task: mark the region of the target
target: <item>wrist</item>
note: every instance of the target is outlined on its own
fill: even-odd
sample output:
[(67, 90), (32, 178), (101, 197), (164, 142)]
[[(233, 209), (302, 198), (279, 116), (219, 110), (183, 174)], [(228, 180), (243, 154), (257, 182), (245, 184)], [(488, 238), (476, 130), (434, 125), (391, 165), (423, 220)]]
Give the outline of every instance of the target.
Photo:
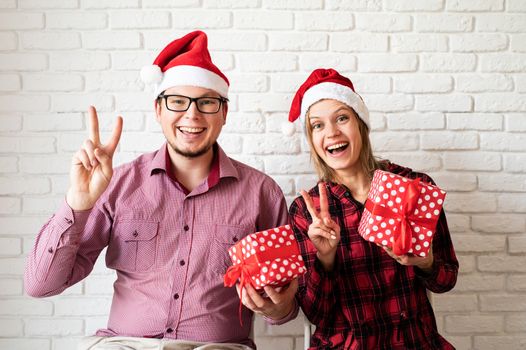
[(70, 208), (76, 211), (82, 211), (89, 210), (93, 208), (94, 204), (89, 201), (79, 198), (79, 196), (74, 193), (72, 189), (67, 190), (66, 198), (66, 202)]
[(421, 264), (417, 265), (417, 267), (421, 270), (426, 273), (431, 273), (433, 269), (434, 259), (431, 259)]
[(335, 261), (336, 251), (331, 252), (326, 254), (321, 254), (318, 250), (317, 254), (317, 258), (320, 262), (325, 270), (325, 271), (329, 272), (333, 270)]
[(274, 321), (278, 321), (283, 319), (286, 317), (293, 311), (294, 307), (294, 298), (291, 302), (281, 308), (276, 309), (273, 313), (266, 315), (263, 316)]

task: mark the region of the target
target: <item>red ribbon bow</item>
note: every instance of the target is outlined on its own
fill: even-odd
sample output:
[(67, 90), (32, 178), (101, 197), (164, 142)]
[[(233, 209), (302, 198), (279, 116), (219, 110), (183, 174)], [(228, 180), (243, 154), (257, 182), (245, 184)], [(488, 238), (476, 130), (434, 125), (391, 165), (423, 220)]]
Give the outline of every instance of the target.
[(412, 242), (413, 230), (411, 226), (411, 222), (423, 227), (430, 229), (434, 228), (433, 219), (427, 219), (421, 216), (414, 215), (414, 212), (417, 207), (421, 189), (420, 178), (408, 181), (408, 185), (405, 197), (402, 202), (402, 207), (400, 211), (395, 212), (390, 208), (383, 206), (368, 199), (365, 204), (365, 208), (374, 216), (380, 216), (386, 218), (392, 218), (398, 220), (393, 233), (394, 240), (392, 245), (394, 254), (399, 256), (407, 253), (412, 248)]
[(283, 259), (300, 254), (299, 248), (296, 241), (292, 241), (290, 245), (283, 244), (278, 248), (268, 248), (264, 251), (260, 251), (247, 258), (244, 257), (241, 250), (241, 241), (234, 247), (237, 247), (236, 255), (241, 261), (241, 263), (229, 267), (224, 276), (224, 286), (230, 287), (234, 285), (239, 278), (240, 290), (239, 317), (241, 326), (243, 325), (242, 318), (242, 302), (241, 297), (245, 286), (249, 284), (256, 288), (256, 287), (251, 277), (259, 273), (261, 262), (272, 261), (279, 258)]

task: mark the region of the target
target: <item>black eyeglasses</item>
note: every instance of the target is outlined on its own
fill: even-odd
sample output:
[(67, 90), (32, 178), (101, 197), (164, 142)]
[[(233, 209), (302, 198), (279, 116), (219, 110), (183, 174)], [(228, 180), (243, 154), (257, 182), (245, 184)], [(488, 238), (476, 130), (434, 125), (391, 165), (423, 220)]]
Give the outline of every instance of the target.
[(222, 104), (229, 101), (228, 99), (221, 97), (204, 97), (192, 98), (187, 96), (179, 95), (166, 95), (162, 94), (157, 97), (165, 100), (166, 108), (171, 111), (178, 112), (184, 112), (188, 110), (192, 102), (194, 102), (199, 112), (206, 114), (212, 114), (217, 113), (220, 109)]

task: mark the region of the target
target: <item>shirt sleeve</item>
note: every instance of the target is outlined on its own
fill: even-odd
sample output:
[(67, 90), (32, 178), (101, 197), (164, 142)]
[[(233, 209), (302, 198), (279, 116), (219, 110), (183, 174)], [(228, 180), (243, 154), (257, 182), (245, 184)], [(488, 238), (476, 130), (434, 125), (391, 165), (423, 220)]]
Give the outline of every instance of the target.
[[(258, 226), (258, 231), (281, 226), (288, 223), (288, 216), (287, 205), (283, 194), (280, 188), (276, 184), (274, 189), (267, 189), (268, 192), (272, 194), (264, 205), (264, 207), (268, 207), (268, 210), (262, 210), (259, 215)], [(263, 318), (269, 325), (280, 325), (290, 321), (296, 318), (298, 314), (299, 308), (295, 300), (294, 303), (294, 308), (284, 318), (277, 320), (263, 316)]]
[(299, 288), (296, 297), (303, 312), (312, 324), (318, 324), (324, 319), (332, 317), (332, 310), (336, 304), (335, 287), (332, 282), (337, 279), (335, 275), (338, 269), (335, 264), (333, 271), (326, 272), (316, 255), (316, 249), (312, 244), (308, 236), (308, 227), (312, 221), (307, 211), (305, 204), (301, 198), (297, 198), (292, 204), (289, 210), (291, 225), (299, 245), (303, 257), (307, 272), (299, 278)]
[[(433, 237), (432, 247), (434, 260), (431, 272), (427, 273), (415, 267), (415, 273), (417, 277), (421, 279), (427, 289), (435, 293), (443, 293), (449, 291), (455, 286), (457, 278), (459, 264), (454, 249), (449, 231), (445, 214), (442, 208), (437, 224), (435, 233)], [(416, 173), (423, 181), (431, 184), (436, 185), (432, 178), (426, 174), (420, 173)]]
[(41, 229), (36, 238), (35, 243), (27, 258), (24, 276), (24, 282), (26, 293), (34, 297), (45, 297), (59, 294), (67, 288), (86, 277), (92, 270), (95, 262), (102, 249), (106, 246), (111, 228), (111, 221), (97, 206), (90, 210), (84, 211), (73, 211), (65, 201), (60, 208)]
[(415, 273), (423, 282), (427, 289), (435, 293), (443, 293), (449, 291), (455, 286), (457, 278), (459, 265), (455, 253), (451, 239), (444, 211), (442, 209), (437, 225), (435, 234), (433, 238), (433, 252), (434, 260), (431, 272), (427, 273), (415, 267)]
[(266, 196), (265, 196), (267, 203), (263, 203), (261, 212), (259, 214), (258, 225), (257, 230), (260, 231), (281, 226), (288, 223), (288, 216), (287, 205), (283, 194), (281, 190), (276, 184), (273, 188), (262, 189), (266, 192), (271, 194)]
[(286, 323), (296, 318), (299, 312), (299, 307), (297, 302), (295, 299), (293, 300), (294, 304), (293, 309), (285, 316), (281, 319), (277, 320), (264, 316), (263, 317), (263, 318), (268, 324), (273, 325), (281, 325)]

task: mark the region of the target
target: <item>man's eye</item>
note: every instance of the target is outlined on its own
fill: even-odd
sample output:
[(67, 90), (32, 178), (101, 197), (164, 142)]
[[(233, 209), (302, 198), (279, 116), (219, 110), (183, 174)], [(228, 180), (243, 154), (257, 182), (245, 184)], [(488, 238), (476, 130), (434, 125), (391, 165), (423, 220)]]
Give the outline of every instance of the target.
[(200, 105), (212, 105), (217, 104), (217, 101), (213, 99), (202, 99), (199, 101)]
[(183, 105), (187, 102), (186, 101), (185, 99), (170, 99), (169, 102), (170, 104), (177, 105)]

